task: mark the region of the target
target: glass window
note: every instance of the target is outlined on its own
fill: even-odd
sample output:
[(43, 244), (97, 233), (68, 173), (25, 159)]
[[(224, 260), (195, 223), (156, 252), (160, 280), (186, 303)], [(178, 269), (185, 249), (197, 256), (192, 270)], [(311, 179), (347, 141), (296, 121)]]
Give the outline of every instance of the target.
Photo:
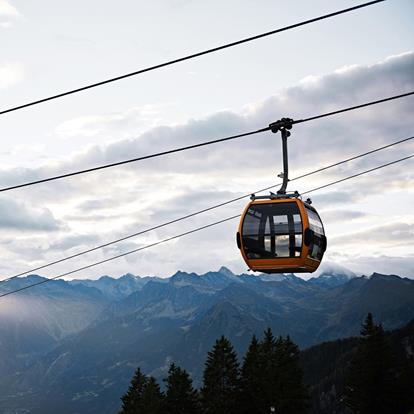
[(243, 222), (242, 233), (243, 247), (248, 258), (253, 259), (258, 259), (288, 257), (300, 257), (302, 246), (302, 223), (298, 205), (294, 202), (288, 203), (273, 203), (252, 205), (249, 209)]
[(324, 253), (323, 248), (323, 243), (322, 239), (324, 235), (324, 230), (323, 225), (319, 216), (317, 212), (311, 207), (305, 205), (308, 216), (310, 229), (313, 231), (313, 236), (311, 241), (309, 247), (308, 257), (318, 260), (322, 260), (323, 254)]
[(251, 251), (251, 255), (249, 258), (261, 257), (254, 252), (254, 247), (259, 245), (259, 228), (262, 218), (262, 213), (258, 210), (253, 208), (249, 208), (244, 220), (243, 225), (243, 244), (249, 245), (249, 251)]
[(289, 257), (289, 235), (276, 235), (276, 239), (277, 253), (279, 257)]
[(307, 209), (308, 216), (309, 220), (309, 223), (310, 229), (314, 231), (316, 233), (322, 235), (324, 235), (324, 231), (322, 223), (319, 216), (316, 212), (317, 211), (313, 211), (308, 208)]

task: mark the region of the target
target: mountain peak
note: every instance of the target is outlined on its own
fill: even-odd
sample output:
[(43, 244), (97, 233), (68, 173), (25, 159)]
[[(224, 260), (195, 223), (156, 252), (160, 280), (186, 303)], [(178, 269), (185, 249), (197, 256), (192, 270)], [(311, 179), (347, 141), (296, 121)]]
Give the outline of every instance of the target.
[(221, 266), (219, 270), (218, 269), (218, 273), (220, 273), (230, 277), (233, 276), (234, 276), (234, 274), (231, 270), (224, 266)]
[(137, 279), (138, 277), (138, 279), (141, 277), (131, 274), (133, 273), (127, 273), (123, 275), (118, 279)]
[(345, 276), (349, 279), (350, 279), (357, 276), (358, 275), (346, 267), (335, 263), (329, 262), (323, 264), (322, 265), (319, 270), (319, 272), (317, 272), (319, 277), (324, 275), (338, 275)]
[(194, 276), (198, 277), (198, 275), (194, 273), (189, 273), (179, 270), (169, 278), (173, 281), (175, 280), (190, 279), (194, 277)]
[(401, 279), (401, 277), (397, 275), (391, 274), (387, 275), (374, 272), (370, 277), (369, 275), (369, 279), (373, 279), (392, 280)]
[(336, 264), (326, 263), (322, 268), (318, 275), (311, 278), (309, 281), (312, 284), (329, 287), (339, 286), (358, 276), (354, 272), (342, 266)]
[(115, 280), (114, 278), (108, 275), (104, 275), (98, 278), (100, 279), (97, 280), (104, 282), (111, 282)]

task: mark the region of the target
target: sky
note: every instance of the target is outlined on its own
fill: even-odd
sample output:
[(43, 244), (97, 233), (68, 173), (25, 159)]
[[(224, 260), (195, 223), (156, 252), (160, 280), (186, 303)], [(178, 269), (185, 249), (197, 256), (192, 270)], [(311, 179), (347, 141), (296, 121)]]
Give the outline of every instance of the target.
[[(258, 129), (285, 116), (298, 119), (414, 90), (413, 14), (414, 4), (411, 0), (392, 0), (187, 62), (0, 116), (0, 183), (2, 187)], [(0, 0), (0, 110), (226, 43), (358, 4), (354, 1), (327, 1), (213, 0), (208, 2), (180, 0), (129, 1), (73, 1), (69, 2)], [(271, 132), (80, 176), (2, 193), (0, 197), (0, 279), (60, 258), (280, 182), (277, 176), (282, 167), (280, 136)], [(412, 207), (414, 188), (414, 159), (310, 194), (324, 222), (328, 243), (323, 266), (343, 266), (360, 274), (391, 273), (414, 278), (414, 213)], [(288, 145), (291, 178), (374, 148), (414, 135), (412, 120), (414, 101), (413, 96), (365, 109), (294, 126)], [(237, 273), (247, 270), (234, 241), (238, 222), (234, 220), (73, 275), (77, 278), (96, 278), (104, 274), (116, 277), (126, 274), (169, 276), (178, 270), (202, 273), (225, 266)], [(247, 199), (40, 271), (43, 276), (51, 277), (242, 212)], [(358, 172), (414, 153), (414, 140), (289, 184), (288, 189), (303, 192)]]

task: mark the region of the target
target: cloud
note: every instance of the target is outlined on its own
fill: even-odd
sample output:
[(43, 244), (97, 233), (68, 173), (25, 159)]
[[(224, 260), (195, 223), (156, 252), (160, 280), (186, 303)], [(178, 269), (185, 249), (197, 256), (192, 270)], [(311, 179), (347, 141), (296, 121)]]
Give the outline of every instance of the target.
[(4, 230), (22, 230), (51, 231), (55, 231), (61, 228), (63, 226), (54, 217), (49, 209), (36, 207), (5, 197), (0, 198), (0, 228)]
[(22, 64), (18, 63), (8, 63), (0, 65), (0, 89), (4, 89), (15, 85), (22, 81), (25, 77), (25, 72)]
[[(46, 165), (41, 168), (12, 171), (14, 181), (20, 174), (22, 181), (30, 176), (38, 177), (41, 171), (47, 175), (114, 162), (196, 143), (263, 127), (270, 122), (287, 115), (297, 119), (311, 115), (401, 92), (414, 89), (414, 53), (402, 55), (368, 67), (359, 66), (347, 71), (323, 76), (312, 89), (297, 85), (241, 113), (225, 111), (214, 114), (203, 119), (189, 120), (186, 124), (171, 126), (157, 126), (134, 138), (123, 139), (104, 146), (96, 145), (55, 165)], [(411, 117), (414, 107), (414, 99), (407, 98), (389, 103), (295, 127), (289, 143), (291, 176), (314, 169), (412, 134)], [(210, 178), (221, 180), (229, 174), (237, 186), (247, 186), (259, 177), (265, 178), (266, 182), (277, 181), (276, 174), (282, 168), (280, 160), (281, 151), (280, 138), (270, 133), (263, 134), (149, 160), (100, 173), (88, 175), (89, 183), (110, 176), (124, 175), (124, 179), (137, 177), (138, 185), (143, 181), (148, 184), (150, 179), (156, 184), (167, 174), (201, 180), (208, 174)], [(303, 181), (312, 183), (337, 177), (399, 157), (414, 148), (413, 143), (408, 143), (374, 155), (321, 173)], [(88, 133), (93, 134), (102, 129), (118, 131), (120, 124), (134, 123), (135, 109), (121, 114), (93, 117), (86, 124)], [(6, 184), (8, 171), (3, 171), (0, 177), (1, 182)], [(67, 128), (66, 133), (73, 136), (79, 133)], [(301, 190), (302, 184), (290, 184)], [(130, 136), (134, 137), (134, 128), (130, 128)], [(85, 123), (76, 120), (80, 123), (80, 131)]]
[(59, 137), (63, 139), (69, 139), (83, 137), (91, 138), (99, 135), (100, 139), (103, 137), (113, 136), (119, 139), (123, 136), (130, 136), (132, 130), (136, 134), (144, 132), (146, 130), (156, 127), (160, 122), (160, 110), (163, 105), (144, 105), (144, 106), (131, 108), (126, 111), (104, 115), (92, 115), (75, 118), (64, 122), (56, 128), (56, 132)]
[(113, 211), (113, 210), (126, 202), (135, 200), (135, 197), (131, 194), (128, 193), (123, 195), (122, 199), (112, 197), (108, 197), (96, 198), (92, 199), (90, 198), (82, 202), (76, 207), (80, 212), (84, 213), (88, 213), (105, 210), (109, 210)]
[[(24, 192), (26, 206), (41, 201), (58, 220), (65, 220), (70, 230), (67, 236), (58, 234), (43, 240), (46, 258), (48, 246), (55, 252), (90, 242), (83, 234), (100, 235), (96, 240), (107, 241), (181, 216), (279, 182), (277, 175), (282, 168), (280, 136), (269, 132), (254, 136), (88, 174), (28, 188)], [(386, 59), (374, 65), (349, 67), (299, 83), (262, 102), (237, 112), (223, 111), (178, 125), (159, 125), (157, 109), (133, 108), (127, 111), (113, 114), (91, 114), (79, 119), (69, 120), (58, 127), (57, 138), (74, 139), (79, 136), (97, 137), (101, 135), (122, 138), (107, 145), (95, 145), (58, 162), (45, 164), (37, 168), (0, 169), (0, 187), (140, 156), (260, 128), (284, 116), (299, 119), (414, 89), (414, 52)], [(412, 213), (408, 209), (406, 221), (395, 218), (395, 208), (388, 208), (386, 213), (389, 220), (400, 221), (393, 229), (386, 224), (374, 229), (368, 219), (378, 212), (366, 210), (367, 205), (381, 206), (392, 195), (410, 194), (414, 189), (414, 174), (406, 162), (311, 194), (317, 209), (323, 212), (324, 221), (338, 225), (344, 220), (354, 226), (341, 228), (352, 233), (334, 238), (338, 231), (329, 229), (329, 245), (333, 258), (347, 266), (346, 260), (353, 260), (349, 250), (368, 239), (376, 256), (387, 253), (387, 257), (403, 257), (400, 251), (389, 252), (388, 247), (398, 248), (412, 237)], [(411, 135), (414, 98), (410, 97), (369, 108), (294, 126), (289, 143), (290, 175), (294, 177), (357, 154)], [(104, 273), (171, 274), (178, 268), (200, 272), (225, 264), (236, 271), (246, 271), (234, 242), (236, 220), (129, 257), (106, 265)], [(409, 142), (291, 183), (288, 189), (304, 191), (412, 153), (414, 149), (414, 140)], [(132, 246), (174, 235), (241, 212), (247, 199), (159, 230), (130, 242)], [(100, 259), (130, 246), (126, 244), (77, 260), (80, 267), (95, 258)], [(362, 224), (372, 226), (364, 230)]]
[(333, 206), (339, 204), (348, 204), (356, 201), (358, 198), (357, 194), (354, 192), (335, 191), (331, 191), (331, 192), (319, 195), (318, 198), (318, 203), (328, 207)]
[(414, 255), (402, 256), (393, 256), (384, 254), (382, 255), (373, 255), (369, 256), (365, 255), (345, 255), (336, 258), (337, 262), (341, 262), (348, 268), (359, 274), (363, 274), (369, 276), (374, 272), (385, 274), (392, 274), (407, 278), (414, 279)]
[(73, 248), (89, 247), (98, 244), (100, 239), (97, 235), (86, 234), (86, 235), (77, 234), (73, 234), (68, 236), (59, 238), (59, 239), (54, 241), (50, 244), (48, 248), (52, 250), (62, 251), (66, 251)]
[[(279, 117), (288, 115), (299, 118), (366, 101), (398, 92), (413, 89), (414, 85), (414, 53), (387, 60), (381, 64), (354, 69), (348, 73), (328, 75), (320, 80), (318, 88), (310, 90), (296, 86), (285, 90), (283, 96), (276, 96), (243, 114), (224, 111), (203, 119), (191, 120), (186, 124), (172, 127), (158, 127), (144, 133), (137, 138), (119, 141), (104, 147), (94, 147), (84, 154), (79, 154), (78, 159), (93, 163), (110, 162), (134, 155), (139, 156), (238, 133), (262, 127)], [(300, 126), (294, 129), (290, 144), (290, 157), (292, 173), (299, 169), (317, 167), (324, 164), (400, 138), (408, 137), (412, 132), (409, 120), (414, 109), (414, 99), (407, 99)], [(146, 171), (162, 168), (164, 172), (199, 173), (218, 171), (233, 171), (238, 168), (242, 178), (251, 169), (255, 171), (281, 169), (280, 158), (280, 142), (277, 136), (267, 133), (255, 136), (160, 158), (142, 163)], [(355, 168), (368, 166), (367, 161), (377, 158), (373, 156), (350, 164)], [(342, 166), (335, 170), (347, 172), (349, 166)], [(391, 150), (399, 156), (400, 150)], [(386, 118), (386, 123), (378, 121)]]
[(409, 246), (414, 241), (414, 224), (403, 222), (394, 222), (365, 229), (361, 231), (351, 233), (351, 234), (334, 237), (333, 240), (338, 244), (346, 244), (370, 246), (368, 245), (373, 242), (376, 246), (380, 245), (385, 246)]
[(7, 29), (13, 26), (13, 21), (21, 17), (21, 15), (19, 11), (12, 5), (10, 1), (6, 0), (0, 0), (0, 27), (6, 29)]
[[(149, 208), (149, 212), (151, 219), (157, 222), (170, 220), (175, 217), (179, 217), (214, 206), (221, 203), (224, 200), (232, 200), (246, 194), (235, 193), (235, 192), (210, 189), (186, 188), (185, 187), (181, 189), (181, 194), (176, 194), (175, 196), (168, 199), (160, 205), (154, 205)], [(244, 201), (233, 203), (227, 205), (227, 211), (230, 211), (235, 205), (238, 210), (240, 205), (249, 202), (247, 197)], [(217, 212), (220, 210), (211, 210)]]
[(7, 0), (0, 0), (0, 16), (14, 17), (18, 17), (21, 15), (20, 14), (16, 8)]
[(346, 275), (350, 278), (357, 276), (359, 276), (362, 274), (357, 274), (349, 269), (348, 267), (332, 262), (325, 260), (324, 260), (316, 271), (307, 277), (308, 278), (306, 279), (319, 277), (322, 273), (329, 274), (342, 274)]
[(348, 222), (352, 220), (355, 220), (367, 217), (367, 213), (361, 211), (351, 210), (337, 209), (339, 210), (323, 210), (323, 219), (325, 223), (332, 222)]
[(109, 222), (110, 223), (117, 225), (122, 215), (120, 214), (94, 214), (94, 212), (83, 215), (79, 214), (67, 215), (62, 218), (63, 220), (74, 223), (82, 223), (94, 225), (103, 225), (108, 226)]

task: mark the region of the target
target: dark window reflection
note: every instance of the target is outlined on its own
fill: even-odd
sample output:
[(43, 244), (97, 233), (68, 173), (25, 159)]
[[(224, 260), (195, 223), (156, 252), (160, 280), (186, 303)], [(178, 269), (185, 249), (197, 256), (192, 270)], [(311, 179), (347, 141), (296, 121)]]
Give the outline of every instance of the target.
[(293, 202), (288, 203), (258, 204), (250, 207), (247, 213), (243, 224), (242, 233), (243, 246), (246, 254), (249, 259), (254, 259), (300, 257), (302, 245), (302, 223), (298, 206)]
[(323, 248), (323, 243), (322, 236), (324, 236), (324, 229), (321, 220), (319, 216), (315, 210), (310, 208), (305, 205), (309, 220), (309, 228), (314, 232), (309, 248), (308, 258), (309, 257), (313, 259), (322, 260), (323, 254), (324, 253)]

